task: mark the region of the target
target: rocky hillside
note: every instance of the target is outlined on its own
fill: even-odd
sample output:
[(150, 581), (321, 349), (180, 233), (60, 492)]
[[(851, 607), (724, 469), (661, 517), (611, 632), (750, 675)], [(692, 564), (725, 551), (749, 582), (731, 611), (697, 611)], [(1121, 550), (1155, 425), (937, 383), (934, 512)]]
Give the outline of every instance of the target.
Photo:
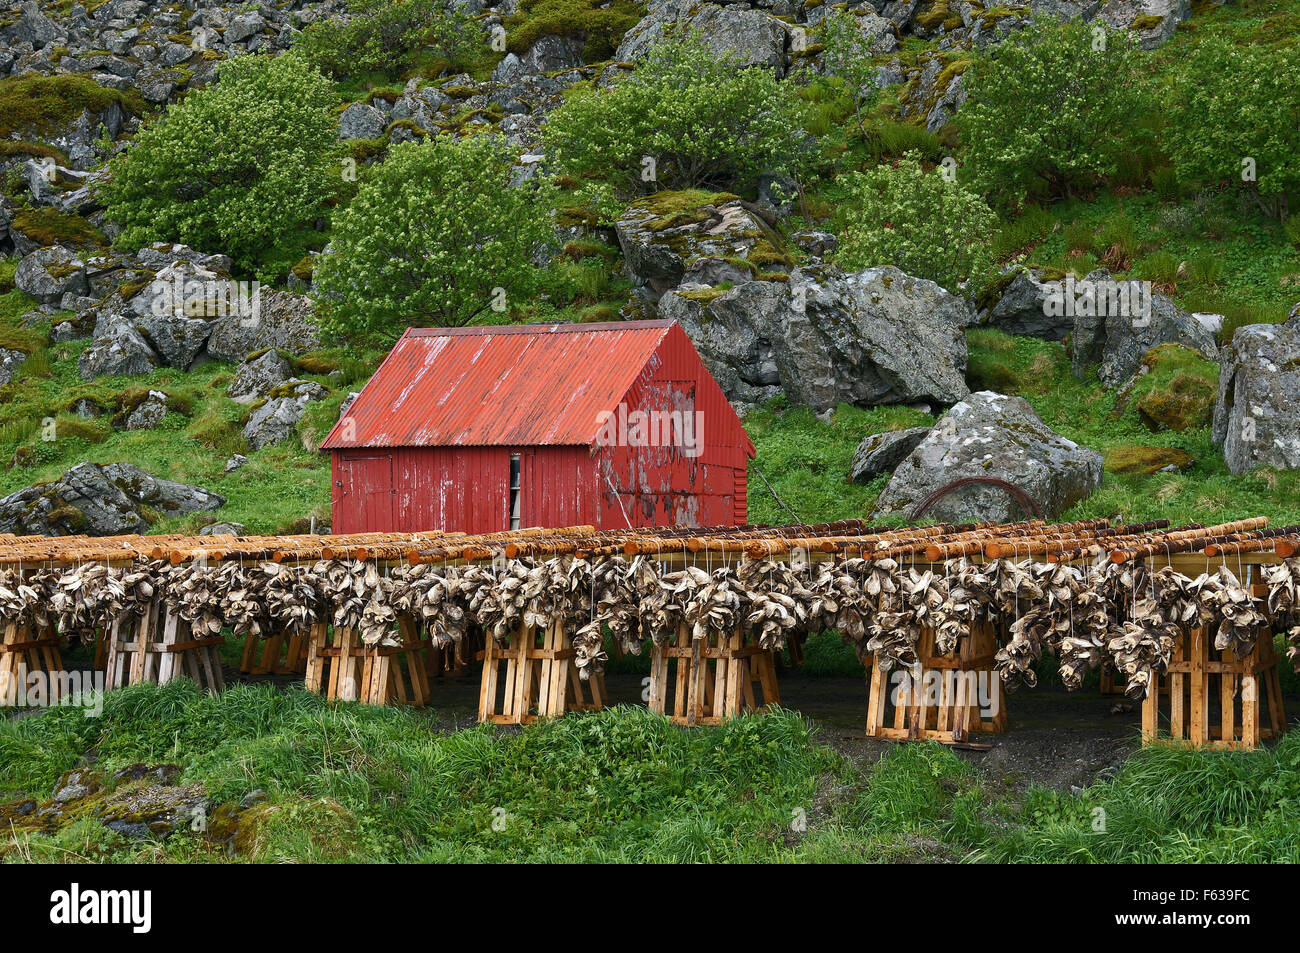
[[(1211, 520), (1248, 510), (1300, 523), (1300, 271), (1300, 136), (1295, 119), (1300, 5), (1293, 0), (1032, 0), (1028, 5), (986, 6), (975, 0), (685, 2), (614, 0), (381, 0), (224, 4), (26, 2), (0, 7), (0, 533), (105, 533), (214, 527), (266, 532), (328, 527), (329, 478), (317, 445), (405, 324), (612, 320), (657, 315), (679, 320), (746, 421), (758, 447), (750, 519), (908, 518), (922, 497), (951, 479), (990, 476), (1019, 484), (1050, 514)], [(930, 517), (1014, 519), (1017, 508), (987, 485), (947, 498)], [(1233, 70), (1253, 79), (1252, 106), (1222, 117), (1195, 92)]]

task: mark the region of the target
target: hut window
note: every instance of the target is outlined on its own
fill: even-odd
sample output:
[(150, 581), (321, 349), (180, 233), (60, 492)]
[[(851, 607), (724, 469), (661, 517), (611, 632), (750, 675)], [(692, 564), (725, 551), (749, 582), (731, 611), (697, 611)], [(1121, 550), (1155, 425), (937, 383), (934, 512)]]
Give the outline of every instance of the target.
[(510, 455), (509, 504), (509, 526), (511, 530), (521, 529), (521, 455), (516, 453)]

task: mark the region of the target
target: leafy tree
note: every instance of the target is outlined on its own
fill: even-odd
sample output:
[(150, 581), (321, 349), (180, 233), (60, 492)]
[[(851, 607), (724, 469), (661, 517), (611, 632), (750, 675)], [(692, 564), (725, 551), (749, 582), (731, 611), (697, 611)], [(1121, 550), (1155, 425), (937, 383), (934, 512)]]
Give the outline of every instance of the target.
[(1017, 204), (1027, 192), (1069, 196), (1115, 173), (1118, 160), (1132, 149), (1136, 119), (1144, 108), (1144, 96), (1137, 69), (1139, 51), (1127, 31), (1107, 32), (1101, 26), (1080, 23), (1052, 24), (1039, 22), (1034, 29), (1020, 31), (964, 72), (969, 99), (956, 117), (966, 148), (966, 165), (972, 184), (983, 194)]
[(1224, 39), (1215, 37), (1198, 48), (1187, 61), (1184, 81), (1176, 84), (1169, 111), (1166, 135), (1180, 180), (1189, 183), (1215, 183), (1226, 179), (1239, 184), (1253, 196), (1264, 213), (1284, 220), (1288, 214), (1287, 193), (1300, 192), (1300, 61), (1293, 50), (1260, 46), (1239, 47)]
[(797, 175), (811, 147), (801, 129), (804, 109), (793, 84), (782, 84), (768, 68), (740, 68), (733, 57), (717, 54), (695, 33), (656, 45), (632, 74), (607, 87), (600, 87), (575, 95), (549, 116), (544, 132), (548, 153), (561, 171), (578, 180), (598, 180), (605, 188), (591, 190), (607, 198), (651, 193), (664, 189), (715, 189), (734, 185), (762, 173)]
[(300, 258), (313, 239), (313, 226), (341, 185), (334, 98), (330, 82), (295, 55), (247, 56), (227, 60), (218, 67), (219, 83), (193, 93), (167, 110), (160, 120), (141, 129), (132, 148), (111, 163), (111, 180), (104, 188), (108, 217), (123, 227), (118, 244), (132, 250), (155, 241), (181, 242), (203, 250), (227, 252), (244, 269), (273, 275)]
[(841, 235), (837, 262), (848, 269), (892, 264), (909, 274), (931, 280), (955, 292), (964, 282), (972, 297), (991, 279), (995, 269), (989, 246), (997, 229), (997, 218), (981, 198), (938, 169), (927, 171), (914, 152), (894, 164), (880, 166), (847, 176), (849, 214)]
[(512, 156), (498, 137), (485, 135), (456, 140), (449, 136), (393, 146), (386, 162), (373, 168), (354, 199), (335, 216), (331, 250), (321, 258), (314, 277), (325, 331), (334, 337), (362, 333), (390, 334), (407, 325), (464, 326), (528, 294), (537, 277), (532, 258), (556, 235), (550, 216), (552, 188), (544, 179), (512, 187)]
[(450, 63), (460, 64), (469, 60), (483, 47), (482, 31), (472, 18), (462, 13), (444, 12), (441, 0), (348, 0), (347, 13), (308, 25), (296, 47), (309, 61), (323, 72), (337, 79), (398, 69), (409, 64), (420, 49), (429, 49)]

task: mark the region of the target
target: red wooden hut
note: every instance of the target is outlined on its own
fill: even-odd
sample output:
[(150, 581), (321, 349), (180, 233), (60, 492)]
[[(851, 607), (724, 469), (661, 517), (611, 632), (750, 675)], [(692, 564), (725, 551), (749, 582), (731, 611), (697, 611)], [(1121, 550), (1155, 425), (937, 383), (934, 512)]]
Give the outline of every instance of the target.
[(531, 526), (594, 525), (598, 528), (669, 525), (722, 525), (746, 522), (747, 462), (755, 450), (740, 421), (683, 330), (672, 320), (408, 330), (321, 445), (331, 453), (334, 532), (446, 530), (479, 533)]

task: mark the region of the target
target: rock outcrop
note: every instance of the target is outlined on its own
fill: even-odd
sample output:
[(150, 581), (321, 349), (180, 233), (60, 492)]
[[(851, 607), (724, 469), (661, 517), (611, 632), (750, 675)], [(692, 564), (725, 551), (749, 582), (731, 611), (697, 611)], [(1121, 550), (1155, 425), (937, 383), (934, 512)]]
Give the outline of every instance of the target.
[(857, 483), (867, 483), (881, 474), (892, 472), (905, 458), (911, 454), (930, 431), (930, 427), (917, 427), (898, 431), (889, 431), (870, 435), (863, 439), (855, 451), (850, 470), (850, 481)]
[(1281, 325), (1249, 325), (1237, 329), (1230, 344), (1223, 349), (1213, 427), (1214, 441), (1221, 443), (1229, 470), (1237, 476), (1263, 465), (1285, 470), (1300, 468), (1300, 321)]
[(886, 266), (850, 274), (826, 266), (792, 271), (787, 282), (751, 281), (720, 293), (713, 289), (679, 289), (662, 297), (659, 314), (680, 321), (730, 401), (756, 404), (783, 392), (791, 403), (823, 410), (845, 403), (867, 406), (895, 403), (953, 404), (969, 392), (964, 377), (967, 354), (963, 328), (975, 320), (968, 303), (937, 285)]
[(202, 488), (156, 477), (130, 464), (120, 463), (102, 465), (86, 462), (73, 467), (52, 482), (30, 486), (0, 499), (0, 531), (20, 535), (74, 535), (105, 536), (147, 532), (152, 522), (151, 517), (217, 509), (225, 503), (225, 497)]
[[(877, 500), (876, 513), (911, 512), (929, 493), (955, 480), (970, 477), (992, 477), (1017, 485), (1035, 500), (1048, 518), (1057, 516), (1099, 488), (1103, 478), (1103, 455), (1074, 443), (1049, 429), (1025, 400), (981, 390), (953, 406), (899, 466)], [(1023, 518), (1020, 507), (1002, 488), (973, 484), (954, 490), (926, 512), (928, 518), (958, 522), (989, 520), (1007, 522)]]

